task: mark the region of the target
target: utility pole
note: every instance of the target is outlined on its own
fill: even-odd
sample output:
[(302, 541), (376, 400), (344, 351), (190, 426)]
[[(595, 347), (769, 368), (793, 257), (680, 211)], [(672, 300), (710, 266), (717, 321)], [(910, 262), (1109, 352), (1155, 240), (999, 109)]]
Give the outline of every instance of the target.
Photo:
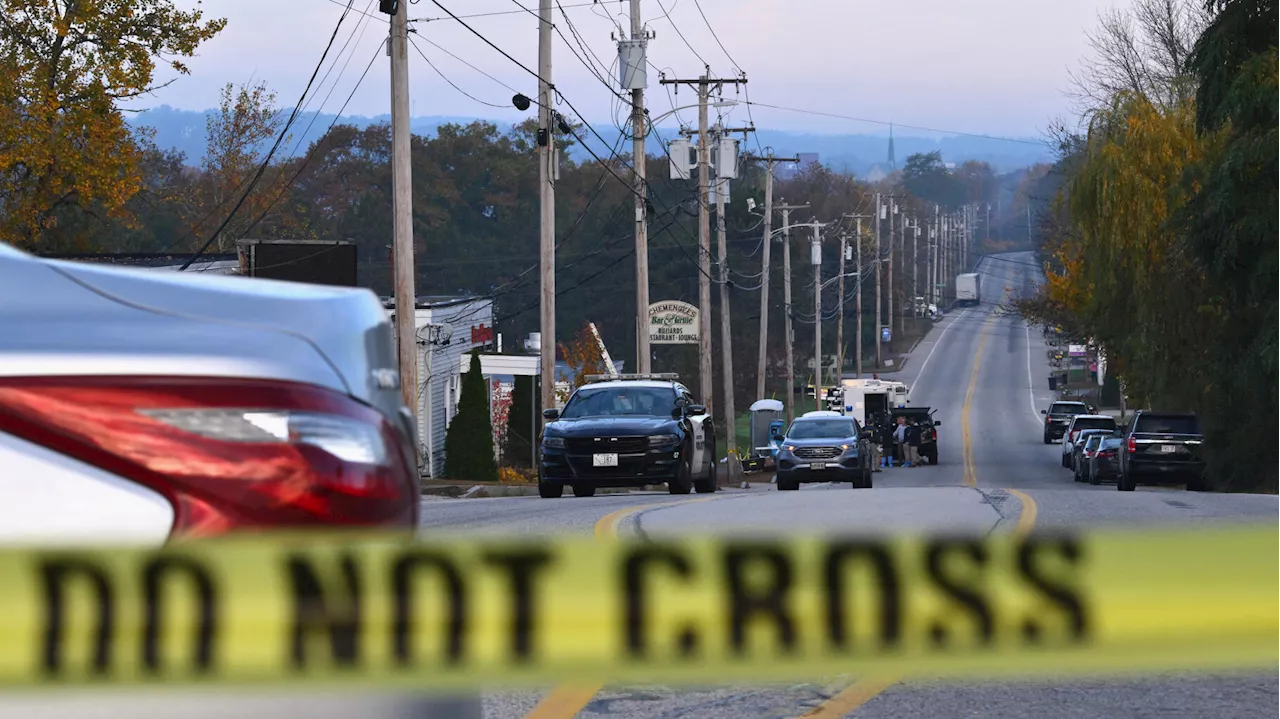
[(894, 218), (897, 213), (896, 196), (891, 194), (887, 196), (889, 207), (888, 211), (889, 231), (888, 245), (889, 249), (887, 271), (887, 299), (886, 324), (890, 329), (892, 337), (897, 337), (893, 334), (894, 316), (894, 261), (895, 249)]
[(782, 228), (783, 235), (784, 313), (784, 320), (786, 372), (786, 386), (787, 390), (785, 405), (788, 424), (794, 419), (794, 396), (795, 392), (792, 307), (791, 280), (790, 235), (791, 225), (789, 221), (790, 211), (794, 209), (804, 209), (808, 205), (786, 205), (783, 199), (783, 204), (775, 209), (782, 212), (783, 223)]
[[(730, 457), (736, 457), (736, 440), (735, 423), (736, 417), (734, 376), (732, 358), (732, 342), (731, 301), (727, 264), (727, 242), (725, 212), (726, 196), (729, 186), (729, 173), (725, 167), (728, 161), (725, 150), (722, 146), (718, 156), (716, 174), (717, 241), (721, 314), (721, 336), (722, 380), (724, 405), (725, 445)], [(754, 128), (735, 128), (727, 129), (717, 125), (714, 135), (718, 146), (726, 134), (737, 132), (747, 133)], [(731, 476), (737, 478), (737, 465), (730, 467)]]
[[(756, 392), (757, 399), (765, 398), (767, 366), (768, 322), (769, 312), (772, 229), (772, 215), (773, 207), (772, 200), (775, 164), (781, 162), (799, 162), (799, 158), (776, 158), (771, 151), (764, 159), (766, 166), (763, 245), (762, 250), (762, 275), (759, 340)], [(786, 341), (789, 347), (790, 341), (789, 334)]]
[[(407, 48), (408, 44), (407, 3), (401, 2), (392, 19), (388, 50), (391, 59), (393, 200), (393, 228), (397, 353), (403, 402), (413, 412), (416, 428), (421, 420), (418, 398), (418, 360), (416, 326), (415, 258), (412, 222), (412, 189), (410, 151), (410, 115)], [(415, 456), (421, 459), (421, 451), (415, 451)]]
[(876, 359), (876, 366), (877, 370), (882, 367), (882, 334), (883, 330), (882, 315), (881, 274), (881, 247), (880, 228), (884, 215), (885, 208), (881, 199), (881, 193), (876, 193), (875, 225), (874, 232), (876, 244), (875, 262), (876, 316), (876, 331), (875, 335)]
[(822, 384), (821, 349), (821, 281), (820, 277), (821, 265), (821, 252), (820, 225), (816, 220), (812, 223), (813, 235), (811, 249), (811, 263), (813, 267), (814, 277), (815, 338), (814, 353), (815, 364), (814, 371), (815, 409), (821, 409), (819, 401)]
[(553, 0), (539, 0), (539, 126), (537, 137), (539, 160), (540, 209), (540, 264), (541, 286), (540, 309), (540, 375), (542, 408), (555, 408), (556, 317), (555, 312), (555, 237), (554, 164), (555, 160), (552, 86), (550, 82), (552, 67)]
[[(725, 84), (746, 84), (746, 78), (728, 79), (711, 78), (708, 71), (697, 79), (660, 79), (662, 85), (691, 85), (697, 87), (699, 111), (698, 144), (699, 210), (698, 218), (699, 258), (699, 303), (700, 325), (699, 372), (700, 376), (699, 389), (708, 412), (714, 417), (713, 406), (711, 318), (709, 196), (711, 177), (709, 173), (710, 151), (708, 143), (708, 101), (713, 86), (718, 88)], [(733, 426), (733, 418), (729, 418), (729, 427)]]
[[(863, 268), (861, 222), (865, 218), (873, 218), (877, 215), (846, 214), (845, 217), (855, 219), (856, 224), (855, 237), (856, 252), (855, 257), (856, 275), (857, 279), (856, 284), (857, 290), (855, 300), (856, 323), (855, 354), (855, 377), (861, 379), (863, 348), (862, 284), (865, 273)], [(876, 267), (878, 276), (879, 263), (877, 259)]]
[(935, 215), (930, 231), (930, 267), (929, 271), (930, 283), (930, 302), (936, 306), (941, 304), (938, 288), (939, 276), (937, 264), (938, 254), (937, 250), (940, 235), (939, 214), (939, 208), (935, 203)]
[(838, 386), (843, 377), (844, 359), (844, 347), (843, 343), (844, 325), (844, 287), (845, 265), (847, 246), (847, 236), (843, 233), (840, 238), (839, 272), (838, 279), (838, 293), (837, 354), (837, 366), (835, 382)]
[(918, 217), (913, 218), (914, 233), (913, 238), (912, 269), (912, 294), (911, 305), (913, 309), (913, 317), (917, 315), (918, 282), (919, 265), (918, 260), (918, 244), (920, 233), (920, 227)]
[(632, 100), (633, 165), (635, 222), (637, 343), (638, 373), (649, 373), (651, 369), (651, 353), (649, 339), (649, 274), (647, 250), (646, 162), (645, 139), (647, 132), (644, 110), (644, 87), (646, 75), (646, 46), (648, 38), (641, 16), (639, 0), (630, 0), (630, 20), (631, 28), (629, 41), (620, 42), (620, 59), (630, 62), (623, 74), (630, 81)]

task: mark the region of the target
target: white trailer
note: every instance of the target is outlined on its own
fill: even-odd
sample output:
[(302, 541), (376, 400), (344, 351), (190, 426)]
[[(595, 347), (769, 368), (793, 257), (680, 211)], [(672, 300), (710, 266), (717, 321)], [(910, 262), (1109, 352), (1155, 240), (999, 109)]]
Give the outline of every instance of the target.
[(967, 273), (956, 276), (956, 299), (958, 304), (967, 305), (977, 305), (980, 301), (980, 275), (977, 273)]
[(910, 400), (909, 389), (905, 383), (890, 380), (868, 379), (847, 379), (842, 381), (841, 390), (842, 405), (840, 409), (844, 415), (852, 417), (860, 424), (865, 426), (869, 417), (873, 418), (879, 413), (908, 406)]

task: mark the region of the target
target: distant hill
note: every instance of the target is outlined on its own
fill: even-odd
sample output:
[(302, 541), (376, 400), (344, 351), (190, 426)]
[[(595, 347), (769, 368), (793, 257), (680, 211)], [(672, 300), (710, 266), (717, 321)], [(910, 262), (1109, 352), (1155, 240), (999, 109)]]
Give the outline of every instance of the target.
[[(761, 145), (772, 147), (777, 154), (816, 153), (821, 163), (837, 171), (852, 173), (860, 177), (875, 176), (887, 169), (888, 134), (813, 134), (761, 128), (757, 134)], [(957, 163), (972, 160), (986, 161), (998, 172), (1007, 172), (1041, 162), (1053, 162), (1048, 146), (964, 136), (922, 137), (895, 134), (894, 140), (896, 161), (900, 167), (910, 154), (940, 150), (946, 161)], [(205, 149), (206, 118), (213, 110), (201, 112), (182, 110), (164, 105), (128, 116), (133, 125), (153, 127), (157, 146), (182, 151), (191, 165), (199, 164)], [(304, 151), (312, 141), (319, 139), (334, 118), (332, 114), (305, 113), (294, 123), (294, 143), (301, 139), (299, 152)], [(410, 124), (413, 134), (431, 136), (440, 125), (452, 123), (465, 124), (483, 118), (444, 116), (413, 117)], [(359, 127), (390, 120), (388, 114), (372, 117), (346, 116), (340, 121)], [(607, 121), (593, 124), (604, 138), (612, 142), (618, 139), (618, 130)], [(594, 137), (588, 137), (591, 148), (604, 157), (609, 150)], [(590, 160), (590, 154), (580, 147), (569, 152), (574, 161)], [(675, 128), (660, 128), (660, 136), (669, 140), (676, 136)], [(503, 129), (509, 122), (488, 120)], [(756, 148), (754, 139), (747, 147)], [(1035, 142), (1038, 138), (1019, 138)], [(653, 153), (659, 149), (651, 144)]]

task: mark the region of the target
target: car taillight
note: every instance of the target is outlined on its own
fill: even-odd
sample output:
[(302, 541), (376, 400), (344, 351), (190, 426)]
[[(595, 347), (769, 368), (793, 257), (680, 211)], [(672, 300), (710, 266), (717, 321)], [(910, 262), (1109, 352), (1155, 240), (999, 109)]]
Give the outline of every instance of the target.
[(1127, 439), (1127, 452), (1131, 454), (1136, 452), (1137, 448), (1135, 439), (1132, 436)]
[(1108, 451), (1101, 451), (1097, 452), (1096, 457), (1115, 457), (1115, 452), (1107, 450)]
[(0, 429), (152, 488), (169, 499), (175, 510), (174, 536), (211, 535), (236, 529), (315, 525), (414, 527), (418, 514), (416, 467), (408, 440), (381, 413), (342, 394), (302, 384), (269, 381), (198, 378), (45, 377), (0, 379)]

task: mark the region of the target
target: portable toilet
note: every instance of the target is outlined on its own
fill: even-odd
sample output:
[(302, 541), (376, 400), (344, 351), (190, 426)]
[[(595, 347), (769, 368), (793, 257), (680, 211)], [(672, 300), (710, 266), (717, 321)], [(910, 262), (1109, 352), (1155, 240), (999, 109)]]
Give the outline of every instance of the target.
[(772, 459), (773, 455), (771, 425), (780, 419), (785, 410), (782, 402), (774, 399), (761, 399), (753, 403), (749, 409), (750, 417), (749, 432), (750, 450), (744, 461), (744, 468), (751, 469), (758, 469), (763, 463), (765, 459)]

